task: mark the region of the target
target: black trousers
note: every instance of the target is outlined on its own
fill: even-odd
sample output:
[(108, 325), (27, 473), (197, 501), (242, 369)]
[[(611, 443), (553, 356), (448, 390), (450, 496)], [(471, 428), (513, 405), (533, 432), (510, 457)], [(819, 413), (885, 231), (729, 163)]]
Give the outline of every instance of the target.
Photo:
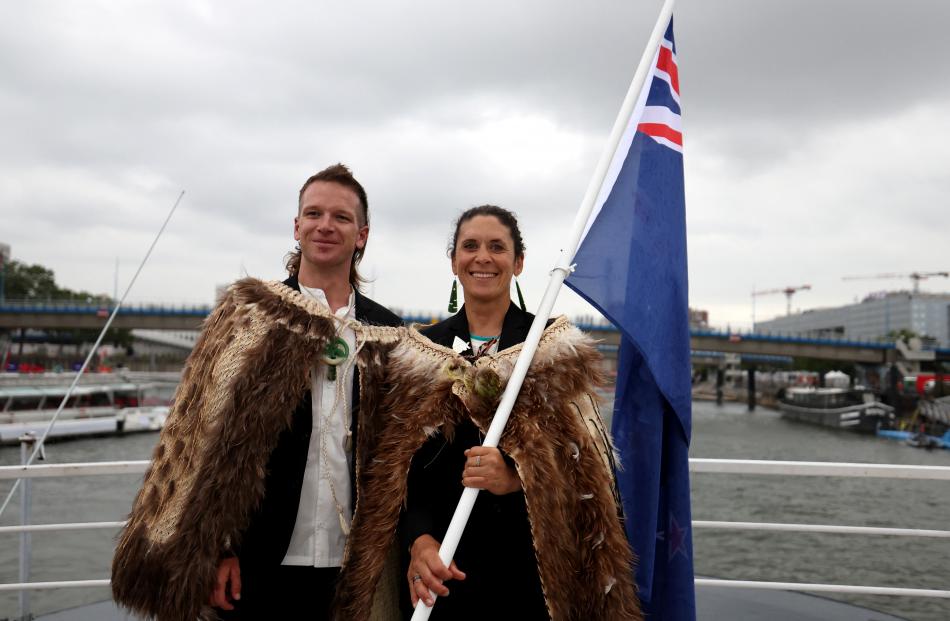
[(235, 611), (220, 611), (221, 618), (226, 621), (272, 621), (302, 619), (310, 621), (329, 620), (330, 609), (340, 568), (319, 568), (282, 565), (275, 569), (259, 573), (242, 569), (242, 585), (241, 600), (235, 603)]

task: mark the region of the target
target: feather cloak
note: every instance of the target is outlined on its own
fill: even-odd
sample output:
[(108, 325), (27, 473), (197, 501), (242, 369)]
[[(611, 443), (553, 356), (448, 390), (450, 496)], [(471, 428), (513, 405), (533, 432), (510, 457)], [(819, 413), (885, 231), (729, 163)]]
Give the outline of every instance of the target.
[[(641, 618), (633, 578), (633, 559), (618, 514), (612, 475), (603, 451), (610, 450), (591, 396), (599, 382), (600, 357), (591, 340), (561, 316), (546, 328), (499, 445), (514, 461), (522, 481), (542, 586), (549, 614), (553, 620), (624, 620)], [(386, 560), (395, 545), (398, 516), (406, 495), (407, 476), (413, 454), (437, 428), (450, 437), (457, 423), (468, 417), (485, 433), (521, 348), (521, 344), (470, 363), (451, 350), (435, 344), (414, 330), (407, 330), (406, 337), (389, 354), (377, 422), (375, 451), (364, 472), (345, 565), (337, 590), (336, 619), (369, 619), (375, 582), (386, 570)]]
[[(141, 615), (161, 621), (176, 621), (217, 618), (208, 602), (215, 580), (217, 565), (225, 551), (240, 545), (240, 537), (262, 498), (267, 462), (281, 432), (289, 427), (294, 410), (309, 387), (309, 370), (318, 363), (325, 344), (336, 335), (337, 322), (326, 309), (281, 283), (245, 279), (233, 284), (205, 323), (203, 333), (188, 360), (169, 415), (125, 528), (120, 535), (112, 564), (112, 588), (115, 601)], [(375, 409), (375, 392), (367, 388), (377, 384), (382, 358), (402, 332), (397, 329), (351, 324), (358, 328), (356, 363), (360, 369), (361, 393), (359, 435), (356, 442), (357, 472), (371, 449), (366, 443), (372, 437), (370, 425), (361, 424)]]
[[(262, 498), (267, 462), (281, 431), (289, 427), (293, 411), (309, 387), (308, 370), (318, 363), (324, 344), (335, 335), (337, 323), (324, 308), (280, 283), (245, 279), (233, 284), (205, 324), (203, 332), (186, 364), (176, 398), (113, 558), (112, 586), (115, 602), (156, 621), (213, 620), (217, 614), (208, 604), (221, 554), (240, 545), (240, 537)], [(604, 463), (604, 437), (590, 396), (599, 380), (599, 356), (591, 341), (565, 319), (559, 317), (545, 331), (499, 447), (515, 461), (523, 485), (544, 594), (551, 619), (641, 620), (633, 579), (633, 559), (620, 522), (611, 473)], [(360, 417), (356, 442), (356, 507), (336, 598), (336, 617), (347, 620), (390, 618), (379, 603), (407, 582), (393, 575), (397, 520), (405, 498), (407, 474), (413, 454), (437, 428), (448, 434), (466, 417), (486, 431), (521, 347), (515, 346), (472, 364), (411, 329), (368, 326), (351, 323), (357, 337), (356, 362), (360, 370)]]

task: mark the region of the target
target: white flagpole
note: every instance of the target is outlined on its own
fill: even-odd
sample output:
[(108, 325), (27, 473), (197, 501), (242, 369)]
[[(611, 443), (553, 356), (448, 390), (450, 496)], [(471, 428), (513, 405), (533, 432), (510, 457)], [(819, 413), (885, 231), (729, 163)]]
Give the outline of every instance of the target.
[[(675, 0), (665, 0), (608, 140), (575, 218), (572, 231), (554, 269), (543, 297), (482, 446), (496, 447), (504, 429), (544, 330), (563, 282), (573, 270), (572, 262), (616, 150), (628, 124), (648, 75), (652, 69), (653, 58), (670, 21)], [(463, 531), (480, 490), (473, 488), (465, 488), (439, 550), (439, 558), (447, 567), (453, 558)], [(426, 621), (433, 610), (420, 599), (415, 608), (411, 621)], [(438, 597), (430, 591), (433, 601)]]

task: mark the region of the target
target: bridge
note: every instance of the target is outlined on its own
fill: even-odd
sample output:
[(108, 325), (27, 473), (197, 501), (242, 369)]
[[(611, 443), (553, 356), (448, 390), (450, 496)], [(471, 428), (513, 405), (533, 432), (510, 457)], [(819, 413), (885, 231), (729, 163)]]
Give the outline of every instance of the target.
[[(101, 329), (114, 309), (114, 305), (66, 301), (51, 301), (41, 302), (8, 300), (0, 304), (0, 330), (27, 329), (45, 330), (56, 329)], [(143, 305), (128, 305), (121, 307), (112, 325), (116, 329), (199, 330), (202, 322), (212, 310), (212, 306), (204, 305), (182, 306), (147, 304)]]
[[(792, 335), (748, 333), (693, 328), (690, 333), (691, 347), (696, 355), (707, 353), (735, 353), (753, 360), (767, 361), (776, 358), (805, 358), (868, 364), (889, 364), (908, 359), (911, 354), (901, 344), (843, 339), (813, 338)], [(33, 329), (39, 330), (62, 329), (101, 329), (112, 310), (113, 306), (75, 302), (42, 302), (6, 301), (0, 305), (0, 330)], [(211, 310), (212, 306), (128, 305), (120, 309), (113, 323), (114, 328), (160, 330), (198, 330)], [(579, 327), (601, 341), (601, 347), (609, 356), (620, 344), (620, 332), (611, 324), (580, 323)], [(950, 347), (914, 352), (918, 361), (950, 362)], [(406, 323), (429, 323), (444, 317), (427, 315), (405, 315)]]
[[(890, 364), (905, 360), (941, 362), (950, 361), (950, 348), (941, 348), (910, 353), (901, 343), (840, 339), (814, 338), (796, 335), (749, 333), (703, 329), (690, 329), (690, 341), (694, 359), (709, 354), (735, 353), (750, 361), (776, 362), (781, 358), (804, 358), (867, 364)], [(608, 347), (618, 347), (620, 342), (620, 333), (613, 325), (579, 324), (581, 329), (591, 334)]]
[[(869, 364), (891, 364), (902, 360), (915, 359), (919, 361), (950, 361), (950, 348), (941, 348), (919, 352), (909, 352), (899, 343), (845, 339), (813, 338), (794, 335), (749, 333), (703, 329), (690, 329), (690, 342), (694, 360), (705, 359), (710, 361), (728, 353), (740, 354), (746, 361), (768, 363), (788, 363), (790, 358), (803, 358)], [(620, 333), (611, 323), (578, 322), (578, 327), (600, 341), (601, 350), (608, 355), (617, 351), (620, 343)], [(425, 316), (406, 316), (404, 322), (428, 323), (433, 319)]]

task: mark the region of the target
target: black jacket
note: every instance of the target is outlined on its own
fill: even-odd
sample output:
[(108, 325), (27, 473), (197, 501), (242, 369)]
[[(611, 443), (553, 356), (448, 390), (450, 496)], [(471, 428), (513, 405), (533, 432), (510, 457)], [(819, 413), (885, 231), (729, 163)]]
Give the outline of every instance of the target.
[[(539, 578), (524, 495), (521, 491), (499, 497), (483, 490), (479, 495), (455, 555), (456, 565), (468, 575), (464, 581), (447, 583), (451, 594), (438, 603), (432, 613), (432, 619), (474, 619), (497, 618), (498, 604), (515, 606), (509, 610), (512, 619), (529, 620), (548, 618)], [(413, 458), (408, 481), (407, 508), (402, 518), (402, 549), (406, 552), (418, 536), (428, 533), (441, 542), (463, 490), (461, 478), (465, 460), (464, 450), (482, 443), (483, 437), (473, 423), (466, 421), (457, 426), (450, 442), (440, 432), (428, 440)], [(456, 337), (468, 343), (471, 339), (464, 306), (457, 314), (437, 324), (424, 328), (421, 332), (433, 342), (451, 348)], [(505, 316), (499, 342), (499, 351), (523, 342), (535, 317), (511, 303)], [(403, 566), (408, 566), (408, 555)]]
[[(294, 412), (291, 427), (281, 434), (268, 462), (263, 499), (261, 505), (252, 517), (237, 552), (241, 562), (242, 574), (255, 574), (280, 565), (287, 551), (295, 525), (312, 429), (312, 410), (309, 390)], [(355, 317), (362, 323), (397, 327), (403, 323), (399, 317), (384, 307), (355, 291)], [(354, 368), (351, 427), (352, 437), (358, 437), (356, 426), (359, 418), (359, 371)], [(352, 498), (351, 507), (355, 507), (355, 458), (351, 463), (350, 473)], [(300, 287), (296, 275), (284, 281), (285, 285), (299, 291)]]

